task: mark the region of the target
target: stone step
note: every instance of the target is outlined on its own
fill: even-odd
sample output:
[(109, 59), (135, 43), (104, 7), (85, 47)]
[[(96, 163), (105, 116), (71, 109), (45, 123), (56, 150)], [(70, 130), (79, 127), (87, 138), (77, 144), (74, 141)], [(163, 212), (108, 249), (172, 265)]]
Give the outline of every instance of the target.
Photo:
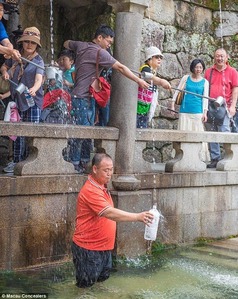
[(206, 247), (194, 247), (192, 250), (196, 252), (208, 255), (212, 255), (216, 257), (227, 259), (229, 259), (238, 260), (238, 252), (232, 251), (226, 249), (213, 247), (212, 246), (208, 246)]
[(238, 238), (233, 238), (231, 239), (223, 240), (219, 241), (215, 241), (210, 243), (206, 246), (202, 247), (194, 247), (193, 250), (201, 253), (211, 255), (228, 259), (233, 259), (238, 260)]

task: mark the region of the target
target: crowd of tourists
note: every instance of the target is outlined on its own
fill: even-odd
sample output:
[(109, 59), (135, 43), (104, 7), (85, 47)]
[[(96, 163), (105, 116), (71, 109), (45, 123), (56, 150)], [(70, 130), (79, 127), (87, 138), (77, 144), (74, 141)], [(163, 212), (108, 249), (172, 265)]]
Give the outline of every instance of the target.
[[(106, 105), (101, 106), (90, 90), (94, 77), (96, 80), (100, 73), (108, 82), (112, 70), (116, 70), (129, 79), (135, 81), (138, 85), (137, 120), (137, 128), (147, 128), (151, 124), (158, 101), (158, 86), (171, 91), (172, 87), (168, 81), (158, 76), (158, 70), (163, 60), (164, 56), (159, 48), (152, 46), (146, 49), (144, 63), (140, 68), (140, 76), (135, 75), (129, 68), (115, 59), (111, 52), (111, 47), (114, 37), (114, 31), (107, 25), (100, 25), (95, 33), (93, 40), (89, 42), (68, 40), (64, 42), (64, 49), (59, 55), (55, 66), (59, 71), (55, 73), (55, 77), (50, 79), (45, 76), (43, 59), (38, 52), (41, 47), (40, 31), (35, 27), (25, 28), (22, 35), (17, 41), (17, 50), (13, 48), (2, 22), (0, 22), (0, 53), (4, 54), (6, 60), (1, 67), (2, 80), (11, 81), (9, 91), (1, 95), (1, 101), (8, 97), (12, 101), (8, 104), (16, 110), (12, 121), (32, 122), (37, 123), (41, 121), (58, 122), (68, 122), (78, 125), (92, 126), (97, 125), (107, 125), (109, 118), (109, 93)], [(190, 66), (190, 74), (183, 76), (172, 99), (171, 110), (176, 112), (175, 102), (182, 88), (186, 91), (180, 104), (178, 126), (179, 130), (201, 131), (205, 130), (227, 132), (231, 130), (231, 121), (236, 113), (236, 105), (238, 93), (238, 78), (237, 71), (229, 65), (227, 52), (223, 49), (217, 49), (214, 56), (214, 64), (210, 69), (205, 69), (205, 65), (202, 59), (194, 59)], [(93, 149), (92, 139), (70, 139), (68, 143), (64, 158), (73, 164), (75, 169), (79, 173), (85, 173), (90, 160), (90, 154)], [(13, 160), (4, 168), (5, 172), (13, 173), (16, 163), (26, 159), (28, 155), (28, 147), (25, 138), (18, 136), (13, 142)], [(215, 168), (221, 157), (219, 144), (209, 142), (209, 153), (207, 144), (203, 144), (201, 159), (206, 162), (210, 161), (207, 167)], [(223, 98), (222, 106), (225, 112), (222, 118), (218, 120), (212, 116), (213, 103), (219, 97)], [(0, 5), (0, 19), (4, 11), (4, 0)], [(23, 84), (25, 88), (24, 92), (19, 92), (18, 84)]]

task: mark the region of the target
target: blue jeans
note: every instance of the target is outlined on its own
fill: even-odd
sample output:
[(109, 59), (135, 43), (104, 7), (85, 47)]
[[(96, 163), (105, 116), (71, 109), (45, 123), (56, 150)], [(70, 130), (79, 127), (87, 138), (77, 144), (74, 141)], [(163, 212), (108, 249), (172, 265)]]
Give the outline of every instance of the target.
[[(73, 123), (77, 125), (92, 126), (94, 125), (95, 115), (95, 102), (94, 98), (78, 98), (72, 97), (72, 111), (71, 111), (73, 118)], [(90, 154), (92, 147), (92, 143), (91, 139), (82, 139), (76, 138), (70, 148), (69, 157), (71, 161), (74, 165), (78, 165), (81, 161), (82, 162), (86, 163), (90, 161)]]
[(98, 124), (96, 125), (101, 126), (107, 126), (109, 119), (110, 104), (108, 101), (108, 105), (107, 103), (106, 107), (101, 107), (97, 104), (96, 104), (98, 111)]
[(148, 128), (148, 124), (149, 118), (147, 114), (145, 115), (143, 115), (137, 114), (137, 128)]
[[(221, 126), (213, 124), (214, 123), (205, 123), (206, 131), (225, 132), (230, 132), (230, 119), (226, 113), (222, 126), (221, 124)], [(209, 148), (211, 159), (212, 160), (220, 160), (221, 158), (220, 148), (220, 144), (218, 143), (209, 143)]]
[[(13, 144), (14, 158), (14, 162), (17, 163), (26, 159), (29, 153), (29, 150), (28, 145), (26, 141), (26, 138), (22, 136), (18, 136), (16, 140), (15, 140)], [(33, 105), (35, 106), (29, 108), (25, 111), (20, 111), (20, 115), (22, 122), (27, 122), (38, 123), (40, 122), (40, 118), (41, 110), (37, 105)]]

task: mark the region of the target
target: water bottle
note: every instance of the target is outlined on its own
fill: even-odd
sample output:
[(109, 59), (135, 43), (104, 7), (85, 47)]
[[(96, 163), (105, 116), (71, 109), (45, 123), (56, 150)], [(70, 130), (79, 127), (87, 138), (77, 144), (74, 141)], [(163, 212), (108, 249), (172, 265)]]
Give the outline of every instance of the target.
[(24, 93), (28, 106), (31, 107), (35, 105), (35, 103), (33, 97), (30, 95), (28, 87), (26, 87), (24, 91)]
[(158, 227), (160, 216), (160, 214), (158, 210), (157, 209), (156, 205), (153, 205), (153, 207), (149, 212), (153, 214), (154, 216), (154, 218), (151, 224), (145, 226), (145, 228), (144, 239), (147, 240), (153, 241), (156, 240)]

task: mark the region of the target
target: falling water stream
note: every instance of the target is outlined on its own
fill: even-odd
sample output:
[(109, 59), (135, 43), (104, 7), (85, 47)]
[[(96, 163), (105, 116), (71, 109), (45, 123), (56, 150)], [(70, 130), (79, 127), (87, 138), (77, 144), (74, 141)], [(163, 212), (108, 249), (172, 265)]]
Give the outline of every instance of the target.
[(53, 20), (54, 22), (53, 13), (53, 0), (50, 0), (50, 39), (51, 55), (51, 63), (53, 66), (54, 62), (54, 41), (53, 26)]

